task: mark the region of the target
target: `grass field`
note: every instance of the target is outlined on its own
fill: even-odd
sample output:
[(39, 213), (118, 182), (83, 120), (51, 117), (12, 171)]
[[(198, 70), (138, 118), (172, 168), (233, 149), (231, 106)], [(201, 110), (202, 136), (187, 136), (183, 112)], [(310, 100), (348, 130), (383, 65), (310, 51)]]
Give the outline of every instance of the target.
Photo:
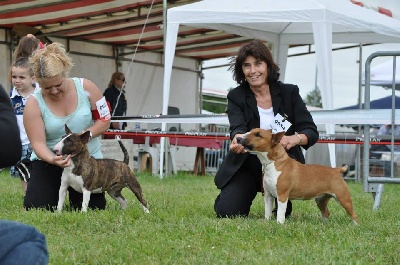
[(381, 201), (381, 208), (377, 211), (372, 210), (373, 201), (371, 193), (363, 193), (361, 183), (348, 182), (352, 194), (354, 207), (359, 217), (360, 225), (355, 226), (342, 208), (334, 201), (330, 201), (331, 219), (327, 222), (321, 221), (315, 201), (293, 201), (293, 216), (283, 225), (263, 219), (264, 211), (262, 195), (258, 195), (253, 204), (249, 218), (219, 219), (214, 216), (213, 203), (218, 191), (214, 185), (212, 176), (201, 177), (182, 173), (161, 179), (148, 175), (138, 175), (145, 197), (149, 203), (151, 214), (145, 214), (131, 192), (125, 188), (123, 193), (129, 202), (126, 211), (121, 210), (118, 204), (107, 195), (107, 209), (103, 211), (90, 211), (86, 213), (66, 211), (60, 214), (39, 210), (25, 211), (22, 206), (23, 196), (19, 180), (9, 177), (7, 170), (0, 174), (0, 200), (1, 218), (18, 221), (32, 225), (46, 235), (50, 256), (50, 264), (242, 264), (400, 264), (400, 228), (400, 185), (390, 184), (386, 185)]

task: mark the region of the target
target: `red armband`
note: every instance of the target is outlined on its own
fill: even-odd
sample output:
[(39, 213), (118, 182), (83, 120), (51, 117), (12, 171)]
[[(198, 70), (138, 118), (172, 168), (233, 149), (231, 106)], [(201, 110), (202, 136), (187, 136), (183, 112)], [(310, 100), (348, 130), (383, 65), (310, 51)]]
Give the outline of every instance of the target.
[[(92, 110), (92, 116), (93, 120), (98, 120), (100, 119), (100, 115), (98, 110), (96, 109), (94, 110)], [(111, 110), (111, 106), (109, 102), (110, 101), (106, 101), (109, 109), (111, 113), (112, 108)]]

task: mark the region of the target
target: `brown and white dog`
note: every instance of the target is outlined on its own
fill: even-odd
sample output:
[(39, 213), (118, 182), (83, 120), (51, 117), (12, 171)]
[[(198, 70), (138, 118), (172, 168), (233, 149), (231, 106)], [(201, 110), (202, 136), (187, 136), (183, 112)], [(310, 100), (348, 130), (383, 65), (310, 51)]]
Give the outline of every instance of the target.
[(358, 222), (357, 216), (354, 212), (349, 190), (341, 174), (347, 170), (347, 166), (334, 168), (318, 165), (308, 165), (302, 164), (289, 156), (280, 143), (282, 137), (284, 132), (272, 134), (271, 130), (265, 130), (257, 128), (247, 133), (242, 137), (238, 138), (238, 142), (251, 152), (254, 152), (258, 157), (263, 167), (263, 182), (265, 194), (265, 217), (267, 220), (271, 218), (274, 198), (277, 198), (277, 222), (283, 224), (285, 221), (285, 214), (288, 200), (304, 200), (315, 199), (323, 220), (327, 220), (330, 214), (327, 206), (329, 201), (332, 197), (337, 200), (350, 216), (356, 225)]
[(91, 193), (98, 193), (106, 191), (114, 199), (120, 203), (122, 209), (126, 208), (127, 203), (126, 199), (122, 196), (121, 191), (126, 186), (133, 192), (141, 204), (144, 211), (149, 214), (147, 204), (142, 195), (142, 190), (140, 184), (128, 165), (129, 157), (126, 149), (120, 140), (119, 143), (124, 154), (124, 162), (111, 159), (96, 159), (91, 157), (86, 145), (90, 138), (90, 132), (88, 131), (80, 135), (72, 132), (65, 124), (66, 135), (55, 146), (53, 150), (55, 154), (64, 156), (71, 155), (72, 166), (64, 168), (61, 180), (57, 210), (61, 212), (64, 204), (67, 188), (70, 186), (77, 191), (83, 193), (82, 209), (83, 213), (87, 211)]

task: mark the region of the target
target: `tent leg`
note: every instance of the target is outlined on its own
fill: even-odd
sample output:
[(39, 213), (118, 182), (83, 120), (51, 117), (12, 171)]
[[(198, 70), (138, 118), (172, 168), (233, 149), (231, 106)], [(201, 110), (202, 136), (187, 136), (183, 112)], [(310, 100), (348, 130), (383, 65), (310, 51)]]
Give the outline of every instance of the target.
[(373, 210), (378, 210), (380, 206), (380, 203), (381, 197), (383, 193), (384, 184), (379, 184), (377, 188), (377, 191), (373, 193), (374, 199)]

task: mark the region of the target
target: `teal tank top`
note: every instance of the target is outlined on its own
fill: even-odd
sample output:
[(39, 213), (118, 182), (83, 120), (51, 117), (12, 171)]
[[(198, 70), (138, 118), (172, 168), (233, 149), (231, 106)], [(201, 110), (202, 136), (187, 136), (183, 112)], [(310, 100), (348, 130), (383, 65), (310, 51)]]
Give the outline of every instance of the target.
[[(47, 106), (40, 91), (34, 93), (33, 95), (38, 102), (42, 115), (45, 127), (46, 139), (46, 143), (49, 149), (53, 150), (54, 146), (60, 141), (63, 135), (65, 135), (65, 124), (75, 133), (79, 133), (92, 126), (93, 122), (92, 117), (90, 101), (83, 87), (83, 79), (74, 77), (73, 79), (77, 92), (78, 100), (77, 109), (68, 116), (62, 117), (55, 116)], [(88, 148), (90, 153), (94, 158), (99, 159), (103, 158), (101, 150), (101, 145), (99, 137), (92, 138), (88, 144)], [(38, 160), (36, 153), (32, 151), (31, 160)]]

